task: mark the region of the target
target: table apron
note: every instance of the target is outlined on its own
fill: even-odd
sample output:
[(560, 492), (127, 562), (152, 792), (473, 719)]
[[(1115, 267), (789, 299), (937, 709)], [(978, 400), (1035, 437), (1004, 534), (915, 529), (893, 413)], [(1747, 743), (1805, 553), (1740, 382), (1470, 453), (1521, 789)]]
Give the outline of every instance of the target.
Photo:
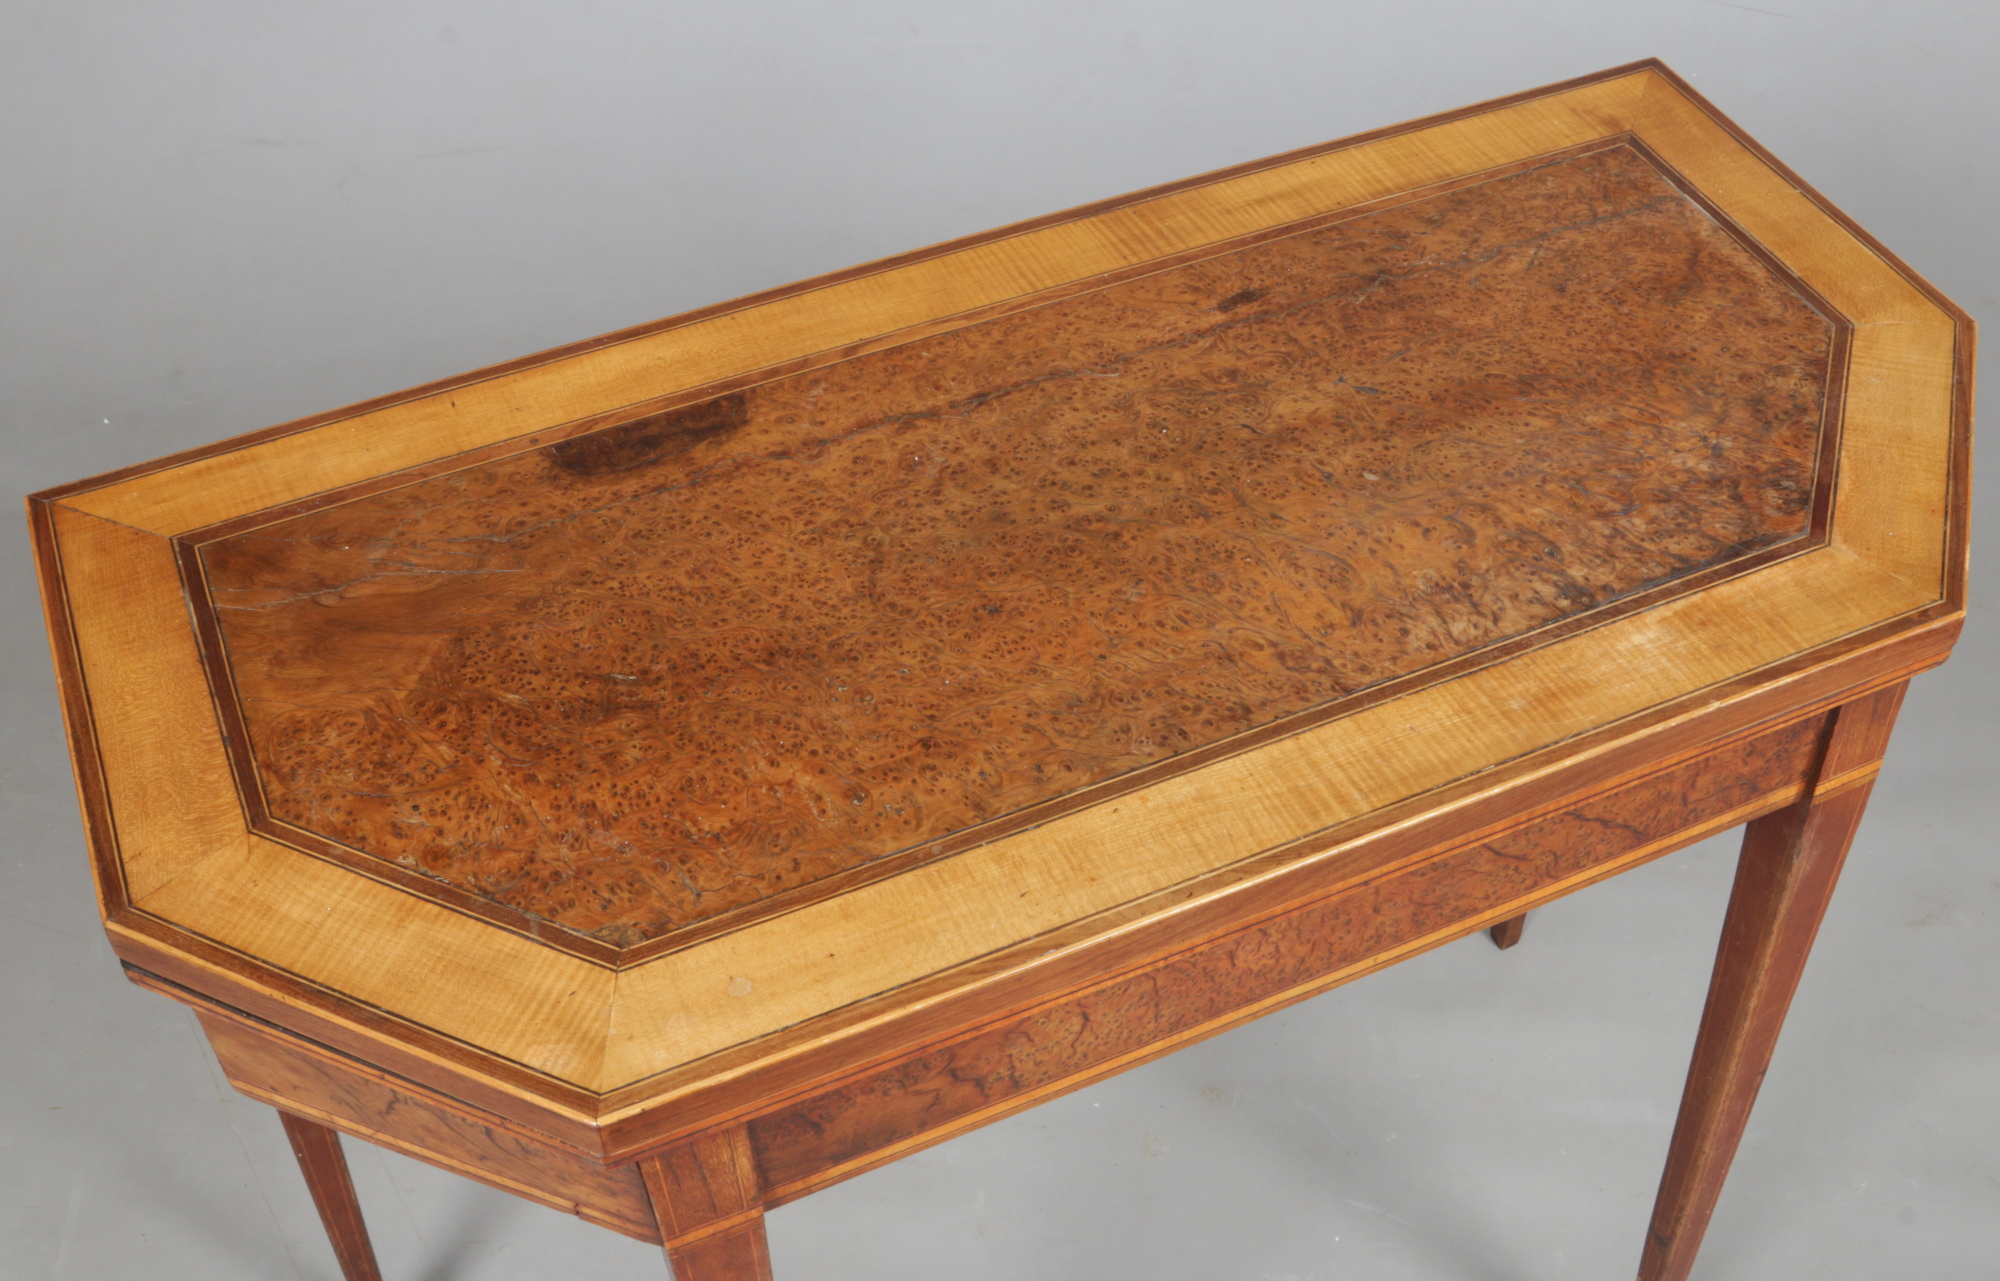
[[(764, 1206), (779, 1204), (1154, 1058), (1537, 906), (1799, 799), (1814, 768), (1826, 718), (1816, 715), (1721, 746), (1712, 752), (1587, 795), (1503, 830), (1162, 955), (916, 1051), (861, 1067), (809, 1093), (774, 1101), (747, 1119)], [(631, 1159), (615, 1161), (206, 1000), (197, 1010), (231, 1084), (254, 1098), (510, 1192), (645, 1240), (661, 1239), (644, 1183)]]
[(1239, 928), (1195, 947), (1160, 957), (939, 1045), (847, 1078), (845, 1082), (749, 1120), (749, 1130), (769, 1204), (778, 1204), (1149, 1060), (1478, 930), (1798, 800), (1814, 767), (1825, 721), (1815, 715), (1587, 797), (1513, 827)]
[(638, 1169), (631, 1164), (608, 1165), (587, 1152), (419, 1084), (386, 1073), (323, 1046), (220, 1008), (197, 1008), (197, 1013), (231, 1085), (252, 1098), (472, 1179), (643, 1240), (659, 1244), (661, 1238), (650, 1199)]

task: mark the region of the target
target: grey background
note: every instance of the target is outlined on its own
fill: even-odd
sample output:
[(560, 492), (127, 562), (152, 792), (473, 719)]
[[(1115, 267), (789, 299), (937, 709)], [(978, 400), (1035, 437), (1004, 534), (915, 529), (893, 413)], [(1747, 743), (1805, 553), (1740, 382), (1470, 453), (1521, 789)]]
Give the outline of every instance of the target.
[[(8, 0), (0, 9), (0, 464), (16, 494), (920, 244), (1657, 54), (1894, 249), (1983, 319), (1996, 313), (1996, 7), (1983, 3), (1466, 2), (1213, 4), (1112, 2), (739, 4), (174, 0)], [(1630, 1276), (1662, 1158), (1731, 872), (1725, 837), (1537, 912), (1523, 946), (1503, 956), (1478, 937), (774, 1213), (769, 1224), (780, 1278), (1186, 1278), (1549, 1281)], [(1988, 558), (1959, 657), (1918, 684), (1696, 1276), (1763, 1280), (2000, 1277), (2000, 1133), (1993, 738), (2000, 666)], [(274, 1117), (228, 1091), (186, 1011), (124, 984), (96, 923), (22, 528), (8, 521), (1, 564), (8, 730), (0, 740), (0, 1277), (227, 1281), (336, 1275)], [(654, 1249), (362, 1145), (349, 1146), (390, 1281), (664, 1276)]]

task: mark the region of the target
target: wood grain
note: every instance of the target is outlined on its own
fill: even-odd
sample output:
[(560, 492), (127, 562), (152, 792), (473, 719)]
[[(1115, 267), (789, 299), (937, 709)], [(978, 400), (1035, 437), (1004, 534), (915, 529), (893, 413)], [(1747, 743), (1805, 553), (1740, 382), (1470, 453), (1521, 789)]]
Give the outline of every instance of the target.
[[(1220, 998), (1220, 1012), (997, 1100), (1002, 1109), (1510, 913), (1652, 850), (1647, 843), (1485, 907), (1450, 840), (1491, 821), (1483, 805), (1532, 811), (1597, 753), (1675, 753), (1944, 653), (1959, 610), (1970, 333), (1961, 316), (1657, 69), (1626, 72), (1156, 192), (499, 370), (42, 499), (37, 529), (112, 936), (123, 955), (600, 1150), (622, 1154), (923, 1048), (1078, 992), (1327, 898), (1464, 876), (1456, 910), (1293, 986)], [(537, 468), (553, 486), (639, 505), (670, 474), (723, 493), (732, 457), (769, 477), (876, 450), (888, 483), (823, 494), (863, 498), (929, 556), (868, 567), (879, 599), (951, 598), (938, 529), (971, 527), (948, 477), (886, 466), (948, 454), (943, 423), (969, 438), (1027, 426), (1077, 453), (1008, 477), (1071, 505), (1061, 518), (1014, 506), (1015, 561), (1042, 576), (970, 624), (892, 613), (898, 643), (1033, 645), (1056, 659), (972, 705), (1002, 719), (960, 737), (909, 733), (912, 685), (892, 690), (899, 738), (982, 755), (925, 771), (870, 740), (852, 702), (779, 705), (825, 744), (847, 741), (866, 810), (795, 867), (753, 857), (796, 845), (803, 818), (752, 814), (737, 789), (686, 790), (707, 873), (665, 885), (550, 878), (459, 831), (435, 866), (382, 848), (342, 864), (328, 849), (408, 819), (391, 786), (351, 832), (302, 834), (329, 807), (295, 776), (297, 849), (248, 835), (218, 755), (160, 731), (213, 723), (194, 652), (238, 644), (221, 626), (186, 641), (183, 590), (280, 522), (311, 525), (316, 504), (422, 518), (407, 501)], [(1399, 382), (1354, 321), (1377, 307), (1391, 336), (1464, 322), (1486, 297), (1558, 332), (1592, 249), (1642, 266), (1676, 234), (1742, 279), (1784, 277), (1846, 319), (1816, 380), (1720, 337), (1748, 313), (1714, 273), (1633, 270), (1632, 280), (1683, 283), (1716, 350), (1673, 364), (1684, 380), (1631, 379), (1662, 419), (1684, 425), (1731, 401), (1731, 375), (1781, 389), (1847, 387), (1837, 468), (1776, 428), (1778, 467), (1714, 468), (1664, 435), (1647, 446), (1686, 465), (1683, 483), (1610, 496), (1532, 485), (1564, 473), (1535, 444), (1602, 402), (1584, 377), (1542, 411), (1520, 383), (1483, 383), (1426, 350), (1426, 373)], [(1106, 684), (1058, 608), (1006, 612), (1055, 580), (1069, 537), (1106, 565), (1105, 512), (1159, 492), (1199, 500), (1207, 479), (1236, 503), (1175, 527), (1253, 544), (1262, 555), (1236, 594), (1220, 559), (1146, 560), (1148, 599), (1197, 600), (1227, 662), (1119, 666)], [(549, 729), (622, 727), (624, 685), (658, 704), (678, 687), (608, 665), (594, 705), (567, 687), (499, 697), (497, 673), (562, 674), (562, 637), (689, 638), (599, 616), (550, 618), (521, 646), (483, 620), (485, 647), (339, 633), (350, 662), (435, 676), (513, 750)], [(1283, 558), (1283, 527), (1356, 493), (1373, 495), (1345, 549), (1364, 617), (1296, 670), (1270, 638), (1328, 593)], [(1434, 269), (1409, 270), (1418, 217), (1534, 189), (1544, 211), (1601, 196), (1603, 220), (1544, 218), (1539, 256), (1443, 217), (1427, 232), (1461, 241)], [(1194, 441), (1123, 492), (1085, 425), (1158, 402)], [(651, 619), (752, 564), (764, 545), (731, 525), (719, 575), (695, 582), (671, 555), (637, 563)], [(1287, 256), (1335, 246), (1371, 284), (1339, 298), (1288, 295)], [(1201, 408), (1264, 430), (1305, 399), (1342, 409), (1323, 426), (1216, 450)], [(732, 454), (814, 385), (821, 449)], [(1170, 651), (1177, 633), (1087, 575), (1058, 584), (1106, 618)], [(1553, 512), (1561, 564), (1495, 553), (1519, 521), (1466, 519), (1533, 506)], [(1768, 498), (1805, 475), (1827, 509), (1799, 540), (1793, 512), (1702, 502), (1733, 484)], [(741, 741), (773, 726), (768, 699), (732, 697), (702, 763), (742, 764)], [(634, 842), (595, 794), (562, 812), (523, 810), (561, 833)], [(1440, 444), (1435, 494), (1366, 450), (1418, 438)], [(1274, 458), (1343, 462), (1384, 493), (1304, 475), (1271, 492)], [(583, 778), (623, 769), (584, 735), (539, 762)], [(1600, 532), (1644, 513), (1638, 534), (1685, 560), (1663, 575)], [(445, 568), (420, 520), (387, 536), (415, 579)], [(372, 563), (360, 578), (304, 576), (302, 599), (249, 602), (283, 614), (345, 582), (390, 598)], [(1465, 578), (1510, 585), (1486, 609), (1444, 575), (1413, 586), (1395, 575), (1464, 562)], [(1322, 361), (1276, 359), (1267, 340), (1278, 321), (1306, 326)], [(378, 739), (358, 756), (393, 783), (425, 768)], [(1456, 447), (1512, 444), (1520, 474), (1488, 477)], [(821, 633), (791, 635), (821, 678), (846, 675)], [(975, 1109), (843, 1160), (845, 1169), (979, 1116)], [(684, 931), (767, 905), (790, 911), (697, 941)], [(848, 577), (828, 596), (801, 596), (823, 619), (867, 596)], [(631, 812), (670, 814), (673, 784), (649, 775)], [(1867, 786), (1867, 762), (1825, 777), (1824, 805)], [(1798, 355), (1802, 330), (1766, 316), (1748, 329)], [(313, 554), (337, 570), (343, 529), (326, 527)], [(539, 582), (537, 599), (597, 597), (576, 584)], [(1683, 221), (1625, 242), (1623, 232), (1671, 210)], [(1758, 431), (1788, 416), (1772, 401), (1751, 404)], [(1027, 721), (1062, 731), (1024, 754)], [(1475, 534), (1454, 550), (1445, 508)], [(916, 817), (896, 833), (884, 795)]]
[(1078, 212), (908, 256), (883, 269), (845, 273), (764, 298), (663, 322), (606, 345), (592, 344), (568, 357), (454, 380), (447, 391), (405, 397), (369, 412), (176, 460), (177, 485), (168, 489), (131, 476), (88, 491), (66, 490), (64, 502), (137, 527), (171, 536), (451, 454), (825, 353), (837, 354), (879, 336), (1292, 222), (1617, 134), (1625, 114), (1644, 101), (1651, 69), (1637, 64), (1519, 99), (1506, 110), (1453, 113), (1429, 127), (1387, 130), (1228, 170), (1210, 179), (1104, 201)]
[(63, 552), (60, 568), (71, 604), (68, 621), (77, 659), (88, 668), (93, 764), (101, 771), (108, 822), (97, 829), (119, 864), (123, 900), (142, 899), (219, 850), (242, 847), (246, 820), (230, 780), (228, 758), (213, 732), (214, 714), (201, 673), (200, 655), (186, 624), (186, 602), (173, 584), (172, 549), (164, 540), (59, 506), (49, 512), (50, 528)]
[(614, 996), (614, 974), (582, 960), (481, 922), (255, 835), (239, 836), (234, 846), (217, 851), (192, 874), (173, 879), (137, 903), (138, 908), (230, 945), (284, 972), (329, 982), (336, 989), (458, 1039), (470, 1041), (552, 1078), (589, 1087), (598, 1081), (604, 1030)]
[(133, 910), (110, 923), (107, 930), (129, 982), (192, 1007), (281, 1028), (344, 1054), (587, 1151), (598, 1151), (598, 1100), (595, 1093), (554, 1079), (492, 1053), (248, 959)]
[(1792, 805), (1752, 823), (1745, 839), (1690, 1072), (1641, 1263), (1639, 1281), (1686, 1281), (1776, 1045), (1777, 1037), (1869, 796), (1872, 775), (1853, 780), (1880, 760), (1907, 686), (1896, 685), (1836, 711), (1812, 792)]
[(737, 1125), (699, 1135), (638, 1162), (665, 1238), (665, 1250), (676, 1281), (769, 1281), (771, 1270), (763, 1223), (760, 1179), (748, 1135), (742, 1126)]
[(1834, 326), (1627, 145), (1616, 145), (976, 325), (216, 541), (201, 553), (266, 804), (283, 822), (613, 945), (636, 944), (915, 846), (1131, 771), (1807, 533)]
[(382, 1281), (337, 1132), (282, 1109), (278, 1114), (329, 1238), (345, 1281)]
[[(1835, 540), (1881, 570), (1948, 595), (1962, 574), (1962, 529), (1941, 538), (1912, 533), (1907, 522), (1881, 519), (1887, 511), (1958, 507), (1948, 496), (1965, 494), (1967, 455), (1951, 441), (1968, 419), (1973, 329), (1970, 318), (1789, 171), (1747, 139), (1685, 84), (1662, 69), (1631, 116), (1634, 132), (1779, 260), (1804, 277), (1834, 310), (1856, 322), (1846, 421), (1859, 429), (1846, 433), (1838, 475), (1844, 499), (1836, 504)], [(1708, 128), (1719, 121), (1745, 144), (1730, 149), (1712, 146)]]
[(216, 1012), (202, 1011), (201, 1023), (231, 1085), (249, 1096), (481, 1182), (643, 1240), (659, 1242), (660, 1235), (642, 1179), (633, 1165), (607, 1166), (592, 1155), (513, 1122), (293, 1036)]
[(702, 1134), (639, 1161), (665, 1239), (672, 1244), (721, 1231), (754, 1212), (761, 1203), (759, 1177), (745, 1131), (740, 1125)]
[(1193, 1028), (1210, 1027), (1236, 1011), (1403, 948), (1413, 940), (1447, 937), (1488, 920), (1520, 915), (1508, 908), (1579, 886), (1593, 869), (1637, 852), (1663, 853), (1716, 819), (1784, 803), (1798, 794), (1819, 747), (1820, 723), (1807, 720), (1634, 784), (1452, 854), (1291, 911), (1164, 962), (903, 1062), (751, 1124), (759, 1166), (778, 1196), (823, 1174), (977, 1114), (989, 1120), (1014, 1097), (1044, 1098), (1049, 1087), (1089, 1080), (1101, 1064), (1119, 1062)]
[(666, 1251), (675, 1281), (772, 1281), (772, 1268), (764, 1226), (760, 1220)]
[[(571, 1041), (554, 1038), (548, 1023), (520, 1018), (521, 1002), (568, 1004), (577, 984), (562, 966), (527, 960), (503, 983), (484, 950), (516, 950), (502, 940), (437, 951), (455, 925), (434, 936), (423, 903), (367, 880), (342, 881), (332, 900), (314, 888), (332, 869), (302, 856), (291, 862), (260, 852), (260, 875), (176, 886), (156, 910), (189, 911), (204, 935), (256, 952), (273, 921), (317, 908), (322, 924), (288, 943), (299, 978), (426, 1021), (434, 1019), (467, 1044), (577, 1075), (587, 1090), (609, 1089), (660, 1073), (680, 1047), (695, 1057), (847, 1004), (1195, 875), (1468, 775), (1496, 757), (1517, 759), (1594, 722), (1641, 713), (1677, 685), (1690, 693), (1853, 632), (1886, 603), (1856, 591), (1852, 558), (1831, 549), (1769, 567), (1800, 574), (1800, 588), (1778, 595), (1754, 574), (1635, 617), (1636, 641), (1600, 628), (1572, 639), (1568, 654), (1536, 654), (1415, 694), (1159, 786), (1157, 808), (1142, 822), (1107, 805), (1079, 816), (1081, 832), (1054, 824), (940, 864), (934, 881), (904, 876), (849, 897), (838, 913), (784, 917), (784, 939), (747, 938), (725, 950), (671, 957), (656, 977), (645, 968), (621, 976), (609, 1045), (598, 1025), (577, 1021)], [(1032, 911), (1010, 921), (987, 911), (989, 877), (1020, 881), (1025, 868), (1033, 877)], [(793, 954), (824, 939), (843, 964), (810, 971), (773, 971), (771, 947)], [(464, 975), (457, 989), (402, 984), (408, 965), (389, 964), (397, 949), (415, 949), (418, 966), (436, 974), (440, 962)], [(928, 910), (939, 926), (885, 949), (868, 913), (904, 920)], [(77, 606), (80, 617), (175, 588), (146, 582)], [(1108, 820), (1117, 862), (1093, 854), (1092, 828)], [(753, 978), (755, 994), (741, 1000), (725, 990), (736, 975)], [(1366, 746), (1376, 732), (1403, 742), (1389, 757)], [(171, 964), (148, 945), (135, 962), (160, 972)], [(1618, 657), (1643, 644), (1642, 664)], [(1886, 587), (1920, 597), (1897, 579)], [(586, 1071), (603, 1051), (601, 1075)]]
[[(691, 1117), (746, 1116), (772, 1098), (808, 1093), (864, 1063), (899, 1057), (1073, 992), (1100, 976), (1149, 964), (1306, 902), (1325, 898), (1625, 785), (1790, 722), (1823, 712), (1935, 664), (1934, 638), (1952, 635), (1953, 625), (1939, 624), (1884, 640), (1881, 635), (1858, 637), (1847, 659), (1797, 664), (1758, 675), (1756, 692), (1703, 709), (1657, 710), (1633, 734), (1602, 732), (1524, 760), (1522, 772), (1499, 780), (1473, 778), (1164, 890), (908, 985), (606, 1094), (600, 1115), (601, 1139), (613, 1155), (636, 1155), (691, 1131)], [(1747, 812), (1711, 829), (1711, 833), (1752, 816)]]
[(1473, 108), (1113, 200), (565, 349), (303, 423), (173, 460), (186, 485), (165, 488), (132, 474), (62, 490), (65, 500), (149, 531), (174, 534), (501, 440), (545, 433), (616, 409), (670, 399), (706, 384), (839, 354), (881, 335), (1258, 230), (1624, 132), (1635, 134), (1714, 194), (1715, 203), (1783, 259), (1838, 279), (1837, 309), (1863, 319), (1874, 305), (1940, 304), (1941, 298), (1656, 63), (1643, 63)]
[(1523, 914), (1506, 919), (1490, 927), (1489, 933), (1496, 947), (1502, 950), (1507, 950), (1517, 945), (1522, 938), (1527, 914)]
[[(983, 959), (970, 966), (601, 1097), (553, 1091), (549, 1082), (348, 1001), (306, 988), (278, 989), (233, 957), (132, 914), (112, 927), (113, 942), (132, 965), (135, 982), (200, 1007), (202, 991), (361, 1056), (596, 1153), (625, 1160), (688, 1131), (699, 1116), (740, 1114), (763, 1098), (798, 1091), (874, 1056), (893, 1054), (1000, 1016), (1103, 972), (1171, 953), (1189, 941), (1228, 932), (1246, 921), (1450, 847), (1469, 833), (1505, 830), (1512, 815), (1551, 812), (1665, 763), (1701, 755), (1709, 735), (1741, 731), (1788, 708), (1837, 705), (1857, 673), (1876, 683), (1938, 662), (1956, 624), (1937, 624), (1890, 638), (1858, 636), (1846, 657), (1782, 667), (1759, 676), (1755, 693), (1697, 711), (1657, 712), (1638, 735), (1600, 733), (1577, 742), (1502, 788), (1474, 780), (1383, 813), (1387, 829), (1336, 828), (1315, 841), (1334, 855), (1302, 862), (1285, 849), (1226, 873), (1227, 895), (1198, 883)], [(1114, 931), (1115, 944), (1088, 945), (1097, 931)]]
[[(608, 1087), (662, 1072), (672, 1056), (711, 1054), (916, 981), (1281, 848), (1302, 861), (1332, 846), (1307, 837), (1481, 773), (1499, 759), (1513, 767), (1573, 736), (1806, 650), (1859, 628), (1884, 599), (1856, 589), (1857, 581), (1916, 606), (1921, 599), (1902, 581), (1873, 576), (1844, 553), (1806, 554), (1550, 646), (1149, 785), (1145, 790), (879, 881), (620, 972), (603, 1076)], [(1797, 574), (1780, 596), (1768, 575), (1780, 569)]]
[(1892, 720), (1895, 695), (1867, 693), (1943, 660), (1963, 619), (1971, 321), (1657, 64), (1640, 64), (905, 255), (47, 492), (30, 501), (45, 599), (109, 936), (140, 982), (198, 1006), (238, 1087), (287, 1108), (344, 1258), (362, 1231), (324, 1122), (665, 1245), (681, 1281), (768, 1278), (767, 1206), (1483, 927), (1508, 946), (1528, 908), (1741, 820), (1754, 823), (1645, 1266), (1657, 1281), (1684, 1276)]
[[(1186, 267), (1303, 219), (1350, 220), (1372, 202), (1449, 197), (1435, 187), (1576, 150), (1624, 146), (1660, 159), (1685, 195), (1753, 233), (1761, 260), (1803, 273), (1807, 290), (1847, 311), (1874, 401), (1857, 413), (1850, 379), (1839, 475), (1884, 477), (1884, 503), (1843, 479), (1823, 546), (1569, 634), (1553, 627), (1363, 689), (1331, 720), (1258, 745), (1230, 738), (1070, 793), (1080, 807), (1060, 814), (1015, 809), (1034, 829), (973, 826), (981, 845), (670, 955), (627, 952), (549, 924), (546, 932), (592, 943), (591, 968), (620, 967), (613, 998), (586, 1017), (572, 970), (528, 963), (497, 941), (497, 968), (472, 955), (448, 984), (415, 990), (396, 976), (438, 952), (417, 936), (501, 938), (469, 889), (431, 915), (408, 908), (415, 869), (358, 854), (382, 870), (332, 894), (335, 917), (275, 965), (259, 958), (267, 927), (327, 890), (324, 849), (214, 848), (188, 816), (227, 812), (237, 799), (201, 770), (187, 776), (180, 805), (148, 812), (161, 841), (210, 852), (147, 908), (111, 908), (114, 939), (134, 963), (249, 1003), (281, 990), (283, 1006), (394, 1057), (420, 1044), (426, 1071), (468, 1071), (533, 1112), (542, 1100), (617, 1096), (618, 1113), (681, 1067), (765, 1038), (780, 1058), (793, 1028), (857, 1029), (855, 1012), (887, 995), (979, 984), (988, 959), (1285, 851), (1308, 862), (1329, 852), (1308, 838), (1468, 785), (1503, 787), (1560, 745), (1751, 696), (1762, 678), (1862, 658), (1865, 645), (1925, 634), (1942, 646), (1960, 605), (1967, 328), (1952, 309), (1657, 68), (1639, 67), (1130, 198), (603, 341), (177, 460), (44, 495), (41, 503), (130, 519), (138, 539), (283, 519), (292, 505), (419, 464), (451, 472), (494, 464), (496, 454), (449, 464), (461, 451), (564, 449), (573, 481), (609, 484), (647, 469), (616, 466), (685, 406), (741, 394), (746, 410), (762, 385), (1023, 311), (1027, 301)], [(158, 567), (112, 575), (84, 564), (101, 553), (41, 520), (47, 576), (101, 573), (119, 592), (64, 595), (57, 644), (70, 689), (105, 690), (148, 661), (135, 645), (101, 647), (87, 660), (64, 636), (145, 634), (132, 620), (172, 617), (183, 585)], [(598, 428), (645, 420), (618, 453), (591, 460), (569, 444)], [(175, 777), (169, 744), (131, 738), (133, 776)], [(1924, 555), (1885, 552), (1864, 529), (1932, 528)], [(85, 787), (93, 832), (109, 832), (110, 775)], [(199, 708), (200, 680), (168, 673), (161, 695)], [(1098, 789), (1126, 779), (1150, 800), (1145, 817)], [(882, 921), (927, 920), (931, 929), (884, 933)], [(538, 1008), (563, 1011), (553, 1029), (521, 1017)], [(1013, 885), (1018, 916), (987, 911)], [(123, 875), (115, 833), (103, 884)], [(1928, 380), (1942, 368), (1952, 384), (1937, 404)], [(80, 745), (92, 734), (87, 715), (71, 718)]]

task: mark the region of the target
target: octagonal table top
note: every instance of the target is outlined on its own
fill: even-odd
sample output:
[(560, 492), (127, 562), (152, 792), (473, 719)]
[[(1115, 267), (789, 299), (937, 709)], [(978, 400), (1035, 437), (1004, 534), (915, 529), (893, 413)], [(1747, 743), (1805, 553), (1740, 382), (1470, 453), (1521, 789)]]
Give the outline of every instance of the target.
[(436, 1059), (579, 1118), (633, 1109), (1011, 972), (1304, 861), (1348, 858), (1362, 875), (1383, 831), (1642, 728), (1792, 676), (1854, 646), (1921, 632), (1946, 645), (1960, 615), (1970, 322), (1656, 64), (1643, 64), (993, 232), (603, 338), (42, 494), (31, 501), (108, 927), (126, 959), (218, 995), (253, 987), (322, 1028)]

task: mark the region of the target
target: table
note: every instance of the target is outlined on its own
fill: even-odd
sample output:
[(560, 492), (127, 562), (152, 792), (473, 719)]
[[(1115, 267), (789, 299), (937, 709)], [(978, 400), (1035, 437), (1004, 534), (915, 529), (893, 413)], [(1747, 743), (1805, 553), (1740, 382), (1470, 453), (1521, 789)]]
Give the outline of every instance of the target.
[(663, 1246), (680, 1281), (769, 1276), (761, 1216), (767, 1208), (1481, 928), (1509, 946), (1534, 906), (1740, 823), (1745, 849), (1640, 1276), (1686, 1276), (1911, 676), (1945, 659), (1962, 620), (1972, 332), (1967, 318), (1663, 69), (1649, 62), (1121, 198), (729, 303), (35, 495), (29, 506), (106, 930), (133, 981), (193, 1006), (233, 1084), (279, 1109), (349, 1279), (377, 1275), (336, 1134), (362, 1137)]

